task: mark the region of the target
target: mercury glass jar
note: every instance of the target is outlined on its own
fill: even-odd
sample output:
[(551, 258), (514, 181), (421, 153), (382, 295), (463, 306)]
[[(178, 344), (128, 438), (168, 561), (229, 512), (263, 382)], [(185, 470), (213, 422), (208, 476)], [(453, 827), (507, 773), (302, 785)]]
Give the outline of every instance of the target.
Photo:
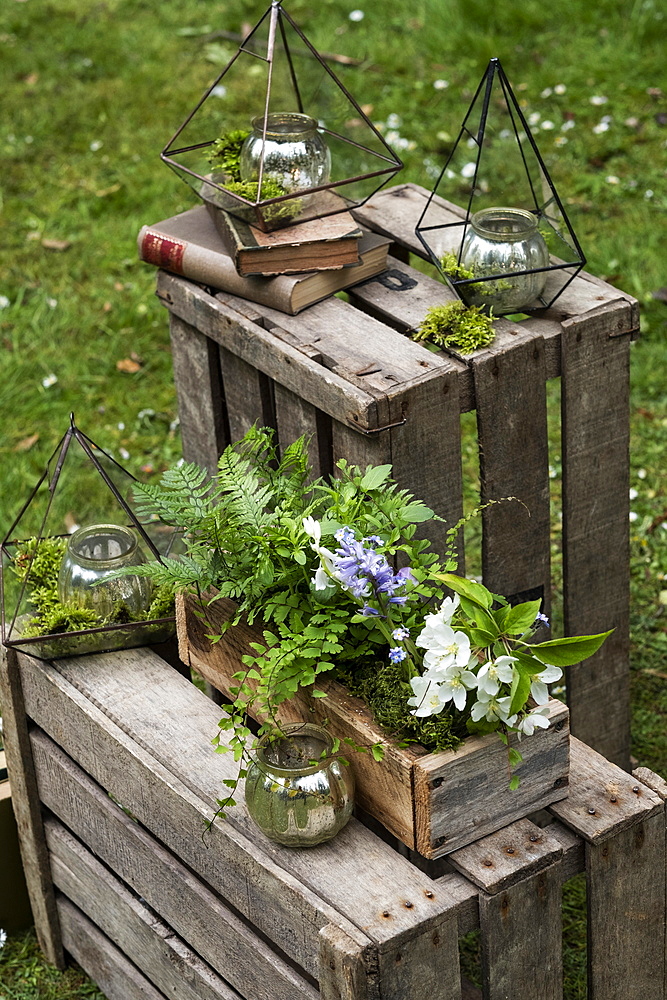
[(264, 142), (264, 116), (253, 118), (252, 124), (253, 130), (242, 145), (240, 160), (240, 174), (242, 180), (258, 180), (263, 150), (263, 178), (269, 178), (280, 184), (288, 194), (325, 184), (329, 181), (331, 161), (329, 148), (318, 129), (316, 120), (304, 114), (280, 112), (266, 115), (266, 133)]
[(131, 613), (141, 613), (149, 607), (153, 590), (149, 579), (132, 574), (115, 579), (107, 579), (111, 573), (122, 568), (140, 565), (146, 561), (136, 531), (129, 527), (111, 524), (98, 524), (80, 528), (70, 536), (60, 570), (58, 586), (59, 601), (93, 609), (102, 617), (108, 616), (121, 601)]
[(521, 273), (536, 268), (548, 267), (550, 262), (547, 244), (539, 231), (537, 217), (531, 212), (515, 208), (495, 207), (478, 211), (470, 218), (461, 253), (461, 265), (471, 270), (475, 277), (500, 276), (495, 280), (489, 280), (473, 285), (462, 286), (461, 290), (467, 305), (492, 306), (496, 313), (515, 312), (534, 304), (545, 287), (547, 271), (529, 274)]
[(306, 847), (317, 845), (334, 837), (347, 823), (352, 813), (354, 781), (350, 768), (331, 756), (332, 740), (325, 729), (310, 723), (284, 725), (280, 734), (267, 734), (261, 738), (245, 780), (245, 798), (250, 815), (267, 837), (285, 846)]

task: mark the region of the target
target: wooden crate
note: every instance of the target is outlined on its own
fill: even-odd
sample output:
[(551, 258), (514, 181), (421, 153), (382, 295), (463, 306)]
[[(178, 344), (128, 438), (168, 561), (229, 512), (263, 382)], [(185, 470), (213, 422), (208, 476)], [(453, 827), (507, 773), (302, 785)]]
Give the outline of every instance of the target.
[[(317, 685), (328, 697), (312, 699), (305, 690), (279, 708), (278, 717), (282, 722), (304, 721), (325, 722), (330, 733), (341, 739), (350, 738), (362, 747), (381, 742), (385, 747), (385, 758), (377, 763), (370, 754), (350, 753), (350, 765), (354, 771), (357, 802), (405, 845), (429, 859), (441, 857), (567, 796), (569, 765), (569, 731), (567, 706), (556, 700), (549, 702), (551, 726), (516, 745), (525, 759), (517, 771), (522, 783), (517, 791), (510, 792), (507, 750), (495, 734), (467, 738), (458, 750), (432, 754), (417, 746), (401, 748), (378, 727), (364, 702), (350, 695), (340, 683), (324, 678)], [(250, 642), (263, 642), (261, 628), (241, 623), (228, 631), (213, 645), (206, 636), (219, 633), (238, 608), (232, 601), (221, 599), (203, 608), (194, 596), (181, 596), (176, 603), (180, 658), (229, 698), (231, 687), (238, 683), (232, 675), (243, 669), (242, 656), (252, 653)]]
[[(569, 797), (550, 807), (551, 824), (542, 829), (526, 818), (453, 853), (446, 861), (427, 863), (381, 839), (355, 817), (335, 840), (307, 851), (271, 844), (251, 822), (242, 801), (202, 839), (203, 821), (212, 816), (223, 778), (233, 772), (233, 762), (214, 754), (209, 742), (218, 722), (216, 706), (183, 677), (149, 650), (132, 650), (47, 663), (9, 650), (0, 670), (6, 744), (24, 861), (38, 935), (46, 956), (61, 968), (67, 952), (76, 958), (111, 1000), (416, 1000), (429, 995), (440, 1000), (496, 1000), (533, 995), (538, 982), (540, 1000), (562, 1000), (561, 885), (574, 874), (587, 870), (589, 921), (589, 996), (598, 1000), (665, 1000), (665, 783), (645, 770), (631, 777), (573, 739)], [(482, 991), (476, 991), (461, 982), (457, 940), (476, 927), (482, 934)]]
[[(393, 238), (394, 254), (385, 273), (350, 290), (348, 302), (334, 297), (292, 317), (160, 271), (157, 294), (170, 311), (173, 358), (185, 457), (213, 469), (223, 448), (257, 421), (275, 427), (280, 441), (290, 442), (302, 432), (311, 435), (310, 456), (316, 472), (327, 475), (341, 456), (361, 465), (392, 463), (395, 477), (452, 525), (462, 514), (461, 413), (476, 410), (482, 501), (515, 495), (523, 502), (492, 505), (482, 513), (483, 583), (515, 600), (542, 597), (548, 612), (551, 594), (549, 457), (547, 431), (547, 381), (561, 378), (562, 415), (564, 626), (567, 635), (616, 630), (601, 650), (584, 664), (568, 670), (567, 684), (572, 730), (617, 764), (629, 767), (628, 622), (629, 591), (628, 470), (629, 346), (639, 326), (637, 301), (586, 273), (579, 275), (549, 310), (520, 322), (498, 319), (495, 343), (468, 357), (433, 352), (403, 336), (422, 321), (428, 307), (452, 298), (442, 283), (405, 263), (410, 254), (424, 253), (413, 232), (428, 193), (411, 183), (381, 192), (355, 213), (360, 222)], [(442, 548), (445, 527), (435, 524), (430, 533), (436, 548)], [(462, 210), (442, 201), (443, 221), (451, 221)]]

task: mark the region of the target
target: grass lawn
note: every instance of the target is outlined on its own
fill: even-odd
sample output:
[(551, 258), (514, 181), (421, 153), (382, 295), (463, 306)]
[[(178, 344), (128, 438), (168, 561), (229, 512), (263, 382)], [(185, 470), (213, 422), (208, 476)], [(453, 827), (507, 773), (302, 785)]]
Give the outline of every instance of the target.
[[(166, 314), (153, 295), (155, 272), (135, 259), (138, 228), (192, 206), (195, 196), (157, 159), (160, 149), (236, 49), (226, 33), (241, 33), (264, 13), (264, 5), (243, 0), (161, 0), (5, 0), (0, 9), (0, 61), (5, 112), (0, 121), (0, 199), (3, 220), (0, 307), (0, 526), (8, 527), (75, 411), (78, 424), (141, 479), (155, 477), (181, 455)], [(550, 3), (471, 0), (414, 0), (409, 6), (368, 0), (357, 10), (341, 0), (290, 0), (285, 6), (319, 50), (354, 57), (354, 64), (334, 68), (406, 162), (399, 179), (432, 186), (490, 56), (499, 56), (528, 117), (587, 257), (587, 269), (636, 296), (642, 304), (642, 336), (632, 348), (632, 679), (634, 752), (639, 762), (667, 776), (667, 476), (663, 451), (667, 432), (666, 349), (667, 302), (664, 242), (666, 197), (667, 93), (664, 54), (667, 20), (657, 0), (603, 1), (554, 0)], [(62, 978), (41, 966), (31, 937), (10, 939), (0, 953), (0, 996), (9, 1000), (72, 1000), (100, 995), (74, 971)], [(585, 996), (585, 962), (582, 957), (581, 884), (568, 891), (566, 1000)], [(220, 96), (220, 121), (236, 99), (230, 93)]]

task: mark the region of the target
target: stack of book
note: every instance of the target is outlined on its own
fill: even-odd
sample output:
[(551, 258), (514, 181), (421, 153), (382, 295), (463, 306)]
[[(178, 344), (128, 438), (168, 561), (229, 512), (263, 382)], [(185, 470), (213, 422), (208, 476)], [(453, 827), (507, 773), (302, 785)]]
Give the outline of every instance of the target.
[(264, 233), (219, 210), (215, 225), (206, 208), (202, 205), (141, 229), (138, 238), (139, 256), (146, 262), (215, 288), (293, 315), (311, 304), (377, 275), (385, 269), (390, 240), (359, 228), (347, 212), (268, 233)]

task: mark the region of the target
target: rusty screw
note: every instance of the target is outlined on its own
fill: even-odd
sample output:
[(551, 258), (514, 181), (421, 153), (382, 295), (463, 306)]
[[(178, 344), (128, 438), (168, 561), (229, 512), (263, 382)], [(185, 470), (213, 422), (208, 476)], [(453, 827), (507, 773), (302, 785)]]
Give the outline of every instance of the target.
[(508, 847), (506, 851), (507, 854), (512, 855), (515, 853), (515, 849), (511, 847)]
[(539, 836), (535, 834), (532, 834), (529, 839), (533, 843), (535, 843), (539, 841)]
[(432, 899), (434, 897), (434, 893), (430, 890), (425, 890), (425, 896), (430, 899)]
[(634, 786), (632, 790), (635, 794), (639, 794), (640, 790), (639, 786)]
[(588, 813), (591, 815), (595, 815), (596, 813), (596, 809), (592, 807), (591, 806), (588, 810)]
[(614, 795), (610, 797), (610, 802), (612, 803), (616, 803), (617, 801), (617, 796)]
[(404, 905), (407, 909), (413, 908), (414, 904), (410, 901), (406, 901)]

